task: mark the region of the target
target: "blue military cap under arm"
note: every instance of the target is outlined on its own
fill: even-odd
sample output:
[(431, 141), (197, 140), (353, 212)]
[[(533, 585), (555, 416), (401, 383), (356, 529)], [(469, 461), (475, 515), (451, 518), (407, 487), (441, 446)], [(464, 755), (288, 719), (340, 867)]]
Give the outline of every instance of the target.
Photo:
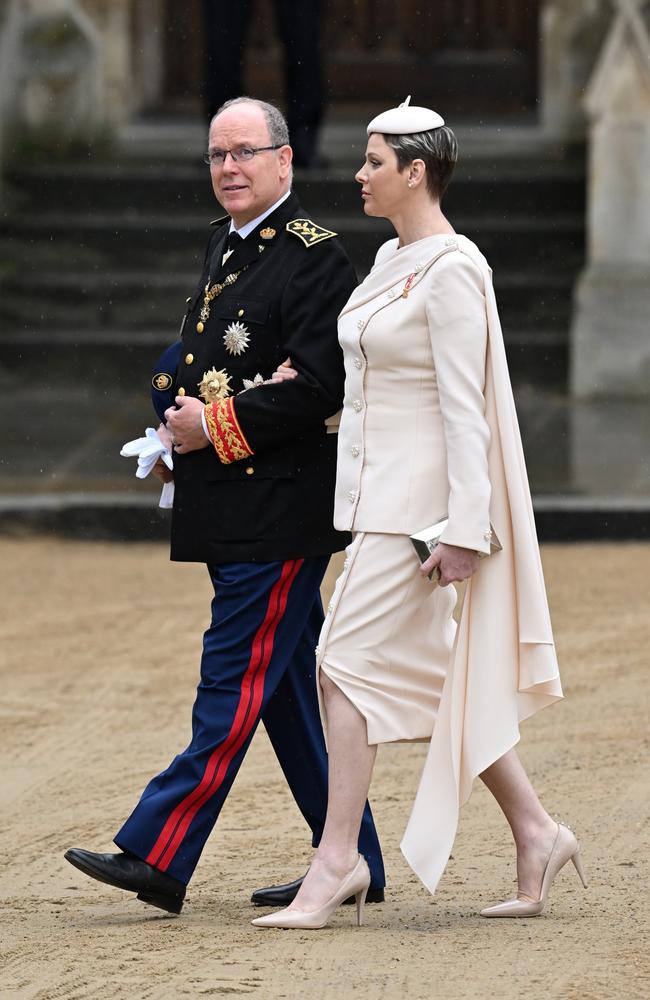
[(161, 422), (165, 423), (164, 416), (165, 410), (174, 404), (176, 394), (174, 386), (177, 370), (180, 362), (182, 350), (182, 341), (177, 341), (164, 351), (155, 363), (151, 383), (151, 394), (153, 406)]

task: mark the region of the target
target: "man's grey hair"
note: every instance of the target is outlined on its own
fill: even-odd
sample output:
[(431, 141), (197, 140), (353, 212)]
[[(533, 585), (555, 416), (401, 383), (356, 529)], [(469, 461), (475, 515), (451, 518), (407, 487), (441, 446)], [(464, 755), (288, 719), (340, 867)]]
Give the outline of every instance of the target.
[(242, 104), (250, 104), (262, 109), (268, 128), (271, 145), (289, 145), (290, 141), (287, 123), (281, 111), (274, 104), (246, 96), (241, 96), (227, 101), (221, 105), (212, 118), (210, 124), (224, 111), (234, 106)]
[(384, 134), (383, 137), (387, 144), (395, 150), (398, 162), (398, 168), (400, 173), (416, 159), (424, 160), (426, 168), (426, 181), (428, 190), (432, 197), (441, 200), (451, 179), (458, 156), (458, 143), (452, 130), (447, 125), (416, 133), (398, 135)]

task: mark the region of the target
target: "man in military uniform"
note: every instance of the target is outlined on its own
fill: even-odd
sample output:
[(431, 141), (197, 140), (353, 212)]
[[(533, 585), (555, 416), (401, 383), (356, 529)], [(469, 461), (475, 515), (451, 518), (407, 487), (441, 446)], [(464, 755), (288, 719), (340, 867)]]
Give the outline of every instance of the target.
[[(261, 718), (293, 794), (318, 844), (327, 810), (327, 764), (315, 683), (315, 648), (323, 618), (318, 590), (331, 553), (347, 544), (347, 536), (332, 529), (336, 442), (328, 419), (342, 407), (344, 372), (336, 335), (336, 318), (355, 284), (355, 274), (334, 233), (307, 220), (290, 188), (292, 152), (284, 119), (274, 107), (246, 98), (226, 103), (210, 124), (208, 157), (214, 193), (230, 217), (217, 224), (208, 243), (203, 273), (184, 315), (179, 369), (154, 374), (154, 392), (175, 389), (175, 406), (165, 412), (174, 448), (174, 501), (171, 559), (206, 562), (214, 588), (211, 625), (206, 631), (189, 747), (146, 787), (138, 805), (114, 838), (121, 853), (105, 855), (71, 848), (65, 858), (95, 879), (138, 893), (141, 900), (177, 914), (182, 908), (186, 887)], [(372, 871), (371, 899), (383, 899), (384, 871), (370, 810), (367, 806), (359, 845)], [(254, 902), (287, 902), (297, 890), (299, 882), (259, 891)], [(290, 382), (268, 382), (276, 367), (289, 357), (299, 376)]]

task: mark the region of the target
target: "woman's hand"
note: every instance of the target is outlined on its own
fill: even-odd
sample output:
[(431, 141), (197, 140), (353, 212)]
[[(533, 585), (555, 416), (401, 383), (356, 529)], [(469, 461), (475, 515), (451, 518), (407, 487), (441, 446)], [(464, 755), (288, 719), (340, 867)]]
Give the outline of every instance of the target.
[(479, 559), (477, 553), (473, 550), (440, 542), (435, 548), (432, 554), (420, 567), (421, 574), (426, 577), (435, 569), (440, 586), (444, 587), (454, 582), (461, 582), (472, 576), (478, 567)]
[(283, 363), (279, 365), (268, 381), (267, 379), (267, 384), (277, 382), (288, 381), (298, 376), (298, 372), (291, 367), (291, 360), (289, 356)]

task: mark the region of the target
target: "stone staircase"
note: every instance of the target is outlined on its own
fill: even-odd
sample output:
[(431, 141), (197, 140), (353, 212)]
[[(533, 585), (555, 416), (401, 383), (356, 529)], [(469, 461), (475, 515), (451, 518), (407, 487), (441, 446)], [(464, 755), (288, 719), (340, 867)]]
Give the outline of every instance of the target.
[[(154, 422), (147, 392), (151, 367), (158, 353), (176, 338), (185, 300), (199, 274), (210, 219), (220, 214), (200, 158), (204, 139), (199, 122), (132, 122), (109, 160), (24, 166), (8, 175), (0, 244), (0, 531), (48, 530), (84, 537), (165, 538), (169, 516), (156, 510), (157, 484), (135, 481), (133, 464), (119, 457), (120, 445)], [(584, 257), (584, 163), (581, 155), (567, 156), (550, 145), (535, 127), (468, 124), (458, 129), (462, 158), (444, 206), (456, 229), (478, 242), (493, 267), (540, 535), (547, 539), (586, 537), (639, 537), (647, 532), (648, 491), (634, 461), (635, 442), (648, 412), (572, 401), (566, 395), (568, 340), (573, 287)], [(393, 234), (387, 222), (364, 218), (354, 171), (362, 159), (363, 139), (356, 122), (336, 122), (324, 131), (323, 147), (332, 164), (326, 171), (296, 175), (294, 186), (308, 214), (341, 235), (361, 278), (368, 271), (379, 243)]]
[[(4, 373), (47, 369), (51, 377), (85, 378), (92, 372), (143, 382), (156, 351), (174, 339), (186, 296), (193, 288), (200, 269), (209, 220), (219, 214), (205, 170), (173, 159), (151, 165), (133, 157), (114, 162), (25, 167), (10, 174), (11, 205), (3, 220), (0, 238), (0, 349)], [(493, 266), (513, 383), (564, 389), (567, 373), (567, 341), (573, 285), (584, 255), (584, 169), (581, 162), (526, 156), (500, 158), (475, 154), (460, 165), (444, 206), (456, 229), (476, 241)], [(311, 217), (340, 233), (361, 278), (368, 271), (379, 243), (393, 233), (387, 222), (364, 218), (352, 168), (340, 163), (326, 173), (297, 175), (294, 187)]]

